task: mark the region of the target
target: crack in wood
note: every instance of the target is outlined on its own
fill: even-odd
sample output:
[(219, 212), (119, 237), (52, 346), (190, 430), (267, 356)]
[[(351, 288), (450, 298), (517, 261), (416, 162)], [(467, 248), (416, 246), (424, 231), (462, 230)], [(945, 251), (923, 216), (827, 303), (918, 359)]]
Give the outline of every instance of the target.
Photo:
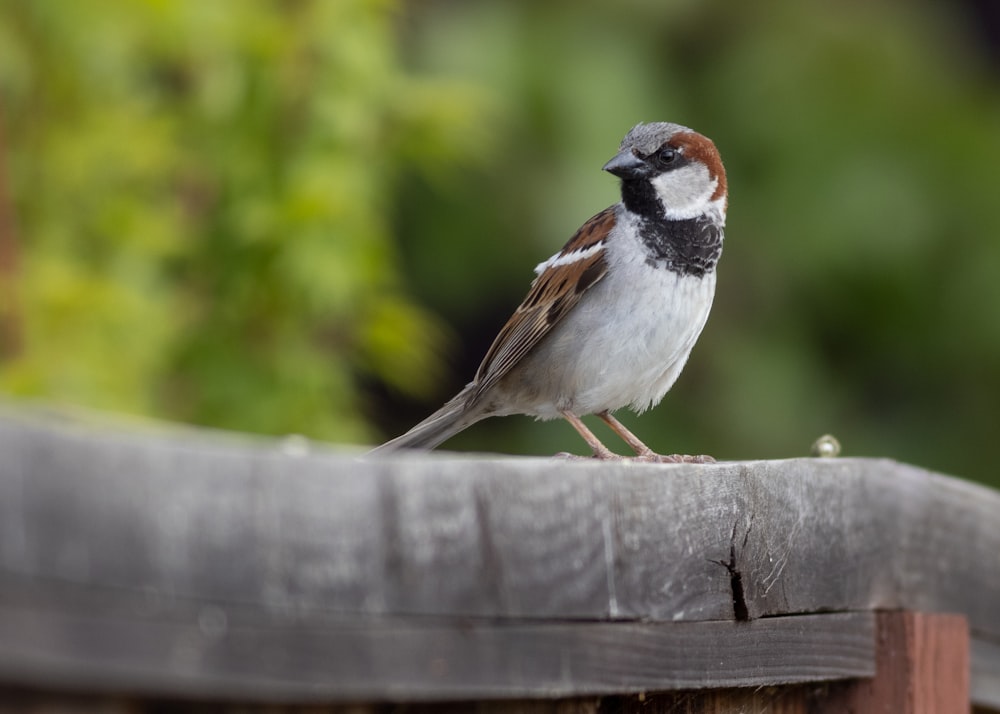
[[(737, 566), (737, 531), (740, 522), (738, 518), (734, 523), (730, 540), (730, 552), (728, 561), (720, 560), (711, 560), (710, 562), (717, 564), (726, 568), (730, 576), (730, 585), (732, 596), (734, 617), (736, 621), (745, 622), (751, 620), (747, 603), (743, 581), (743, 573)], [(746, 547), (753, 523), (754, 516), (751, 514), (746, 532), (742, 540), (741, 551)]]

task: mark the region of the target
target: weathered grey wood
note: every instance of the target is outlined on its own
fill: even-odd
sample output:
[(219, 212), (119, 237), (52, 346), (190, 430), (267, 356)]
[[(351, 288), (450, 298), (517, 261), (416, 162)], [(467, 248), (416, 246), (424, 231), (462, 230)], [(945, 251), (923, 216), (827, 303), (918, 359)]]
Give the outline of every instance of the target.
[(53, 583), (43, 597), (29, 589), (5, 591), (0, 597), (0, 682), (115, 692), (166, 694), (182, 692), (186, 697), (291, 701), (361, 701), (553, 697), (715, 686), (755, 686), (789, 682), (822, 681), (874, 675), (874, 616), (870, 613), (842, 613), (763, 619), (747, 623), (724, 622), (678, 623), (499, 621), (446, 618), (369, 617), (348, 619), (317, 608), (278, 616), (268, 610), (175, 600), (149, 600), (140, 593), (109, 595)]
[[(47, 690), (29, 689), (7, 690), (0, 688), (0, 714), (291, 714), (641, 714), (688, 714), (689, 710), (634, 708), (628, 706), (630, 699), (641, 700), (640, 705), (645, 706), (650, 700), (639, 695), (604, 698), (592, 696), (568, 699), (492, 700), (440, 702), (372, 703), (311, 704), (307, 707), (297, 704), (279, 704), (268, 702), (192, 702), (188, 700), (164, 700), (125, 695), (59, 694)], [(778, 712), (757, 707), (751, 710), (757, 714), (804, 714), (799, 711)], [(732, 708), (719, 711), (698, 711), (698, 714), (731, 714)]]
[(981, 665), (982, 642), (1000, 642), (1000, 494), (978, 486), (884, 460), (838, 459), (667, 466), (565, 462), (542, 459), (450, 458), (444, 455), (366, 462), (321, 449), (284, 451), (279, 444), (188, 433), (135, 435), (50, 423), (10, 413), (0, 416), (0, 592), (20, 587), (42, 591), (52, 583), (146, 598), (151, 602), (193, 601), (225, 610), (250, 606), (281, 621), (291, 613), (324, 612), (339, 616), (436, 616), (486, 618), (676, 621), (727, 620), (789, 614), (893, 608), (964, 613), (975, 639), (973, 699), (990, 703), (997, 690)]
[(890, 462), (846, 459), (669, 466), (569, 463), (537, 459), (472, 460), (441, 457), (366, 463), (321, 452), (298, 457), (258, 444), (111, 435), (33, 425), (0, 419), (0, 564), (5, 578), (52, 577), (96, 585), (148, 589), (168, 594), (294, 607), (319, 603), (342, 612), (487, 616), (679, 619), (729, 619), (733, 617), (732, 569), (740, 574), (749, 617), (801, 612), (895, 608), (964, 612), (976, 633), (1000, 635), (995, 595), (1000, 591), (1000, 532), (1000, 495), (987, 489)]
[(976, 639), (973, 631), (971, 659), (971, 700), (978, 704), (990, 706), (994, 711), (1000, 711), (1000, 641), (990, 641), (980, 638)]

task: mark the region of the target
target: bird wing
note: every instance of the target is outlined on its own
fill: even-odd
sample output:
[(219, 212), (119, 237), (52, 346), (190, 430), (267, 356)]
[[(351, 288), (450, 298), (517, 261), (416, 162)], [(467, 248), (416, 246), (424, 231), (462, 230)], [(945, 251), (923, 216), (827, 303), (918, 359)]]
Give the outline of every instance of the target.
[(578, 303), (585, 291), (601, 280), (607, 273), (604, 244), (615, 224), (615, 207), (609, 207), (586, 222), (556, 255), (537, 267), (538, 276), (533, 282), (526, 298), (500, 331), (478, 369), (474, 381), (475, 391), (470, 404), (478, 400), (485, 392), (502, 378), (559, 323), (570, 310)]

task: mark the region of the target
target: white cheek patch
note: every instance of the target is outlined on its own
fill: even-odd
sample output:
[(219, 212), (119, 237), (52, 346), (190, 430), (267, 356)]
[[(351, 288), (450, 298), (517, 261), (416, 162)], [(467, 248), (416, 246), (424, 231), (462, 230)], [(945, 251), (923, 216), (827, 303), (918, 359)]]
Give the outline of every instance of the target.
[(534, 270), (539, 275), (547, 269), (554, 268), (570, 264), (590, 257), (602, 250), (605, 242), (601, 241), (585, 248), (566, 253), (558, 253), (547, 260), (537, 265)]
[(684, 220), (696, 217), (706, 212), (719, 181), (712, 177), (706, 167), (699, 163), (693, 163), (673, 171), (665, 173), (653, 178), (651, 182), (664, 208), (666, 218), (673, 220)]

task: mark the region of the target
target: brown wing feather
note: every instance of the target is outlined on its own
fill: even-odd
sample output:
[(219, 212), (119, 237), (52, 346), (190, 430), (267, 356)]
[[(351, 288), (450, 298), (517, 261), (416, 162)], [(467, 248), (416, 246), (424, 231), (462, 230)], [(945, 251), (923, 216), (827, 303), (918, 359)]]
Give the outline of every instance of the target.
[[(603, 278), (607, 269), (603, 251), (599, 250), (590, 255), (555, 267), (546, 268), (534, 281), (525, 299), (501, 330), (480, 365), (475, 378), (476, 390), (472, 401), (478, 400), (481, 395), (503, 377), (558, 324), (571, 308), (577, 304), (585, 291)], [(611, 207), (589, 219), (565, 245), (559, 255), (566, 256), (583, 251), (604, 241), (615, 224), (615, 208)]]

